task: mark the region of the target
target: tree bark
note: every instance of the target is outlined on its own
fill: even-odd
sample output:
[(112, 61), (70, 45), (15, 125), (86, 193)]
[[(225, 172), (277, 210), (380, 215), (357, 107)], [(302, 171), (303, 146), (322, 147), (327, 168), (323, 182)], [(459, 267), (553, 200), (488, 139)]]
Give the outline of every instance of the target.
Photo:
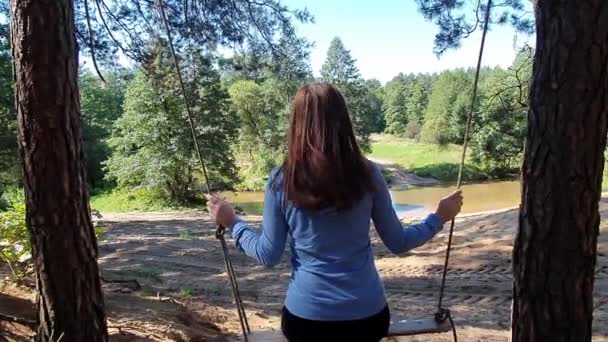
[(77, 80), (78, 69), (73, 0), (11, 0), (11, 34), (20, 149), (22, 158), (27, 209), (26, 222), (31, 235), (33, 260), (35, 265), (38, 295), (37, 304), (39, 323), (37, 341), (107, 341), (108, 337), (97, 260), (97, 243), (90, 214), (83, 156), (79, 92)]
[(600, 200), (608, 115), (608, 2), (604, 0), (537, 0), (535, 4), (537, 35), (532, 85), (530, 91), (530, 107), (528, 119), (528, 130), (522, 176), (522, 205), (519, 218), (519, 228), (513, 252), (514, 290), (513, 296), (512, 341), (591, 341), (592, 331), (594, 273), (600, 217), (597, 204)]

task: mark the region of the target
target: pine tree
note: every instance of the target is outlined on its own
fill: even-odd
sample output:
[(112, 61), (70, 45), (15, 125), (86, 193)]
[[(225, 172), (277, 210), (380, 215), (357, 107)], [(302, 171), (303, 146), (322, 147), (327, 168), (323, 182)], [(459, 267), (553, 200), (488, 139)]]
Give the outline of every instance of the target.
[(361, 77), (358, 69), (356, 66), (356, 60), (351, 55), (350, 51), (346, 49), (342, 41), (339, 37), (335, 37), (331, 42), (327, 52), (327, 57), (321, 69), (321, 76), (324, 81), (332, 83), (339, 86), (360, 81)]
[(345, 98), (349, 109), (358, 141), (361, 147), (365, 151), (369, 151), (371, 145), (369, 137), (373, 126), (373, 109), (366, 99), (369, 95), (369, 90), (367, 89), (356, 65), (356, 60), (351, 56), (350, 51), (346, 49), (340, 38), (336, 37), (332, 41), (328, 50), (326, 60), (323, 65), (321, 71), (321, 76), (323, 81), (328, 82), (334, 85), (341, 91)]
[[(11, 61), (10, 43), (8, 39), (9, 35), (9, 25), (0, 22), (0, 196), (2, 193), (4, 185), (9, 184), (16, 183), (20, 175), (18, 155), (16, 116), (14, 104), (13, 79)], [(4, 15), (8, 15), (8, 9), (5, 4), (0, 4), (0, 16)]]
[(405, 133), (405, 129), (408, 122), (408, 109), (407, 111), (408, 90), (401, 80), (394, 80), (387, 84), (385, 93), (384, 106), (386, 125), (385, 132), (392, 134), (401, 135)]

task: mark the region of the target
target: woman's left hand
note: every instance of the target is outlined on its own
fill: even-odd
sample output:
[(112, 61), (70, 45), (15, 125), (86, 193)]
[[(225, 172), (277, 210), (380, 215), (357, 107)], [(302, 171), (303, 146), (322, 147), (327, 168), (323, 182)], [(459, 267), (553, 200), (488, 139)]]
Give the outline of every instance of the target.
[(222, 199), (214, 195), (206, 195), (207, 201), (207, 207), (211, 218), (215, 220), (217, 224), (219, 224), (225, 227), (230, 227), (237, 221), (237, 217), (229, 203)]

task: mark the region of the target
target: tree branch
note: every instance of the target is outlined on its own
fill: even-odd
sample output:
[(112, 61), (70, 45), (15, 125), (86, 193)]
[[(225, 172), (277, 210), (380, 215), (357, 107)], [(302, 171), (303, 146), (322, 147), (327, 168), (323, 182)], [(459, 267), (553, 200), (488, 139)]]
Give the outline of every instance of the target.
[[(133, 42), (137, 42), (137, 44), (136, 45), (144, 47), (145, 45), (143, 41), (140, 37), (135, 37), (133, 33), (132, 34), (132, 29), (127, 26), (127, 25), (117, 18), (114, 15), (111, 10), (103, 0), (97, 0), (102, 2), (101, 3), (105, 9), (108, 15), (117, 25), (121, 27), (128, 36), (130, 41)], [(131, 57), (136, 60), (137, 60), (136, 56), (132, 55)], [(135, 50), (134, 54), (139, 54), (140, 52)], [(128, 51), (132, 51), (134, 50), (130, 50)]]
[(90, 17), (89, 11), (88, 0), (84, 0), (84, 3), (86, 19), (89, 36), (89, 45), (91, 53), (92, 60), (94, 68), (100, 79), (104, 84), (108, 84), (107, 83), (100, 71), (96, 60), (95, 52), (94, 37), (91, 26)]
[(94, 0), (96, 4), (100, 17), (100, 18), (105, 29), (108, 33), (110, 37), (118, 47), (123, 52), (128, 55), (129, 53), (128, 54), (129, 51), (123, 47), (121, 43), (115, 38), (112, 32), (108, 26), (99, 3), (99, 2), (103, 0)]

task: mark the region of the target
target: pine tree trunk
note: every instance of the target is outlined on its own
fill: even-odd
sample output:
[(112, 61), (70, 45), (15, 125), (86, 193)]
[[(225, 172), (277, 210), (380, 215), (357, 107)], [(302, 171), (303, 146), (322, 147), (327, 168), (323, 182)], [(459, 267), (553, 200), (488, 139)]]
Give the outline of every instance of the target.
[(600, 199), (608, 114), (608, 2), (604, 0), (541, 0), (535, 2), (537, 38), (532, 85), (530, 91), (530, 106), (525, 156), (522, 172), (523, 184), (519, 228), (513, 252), (514, 293), (512, 333), (513, 341), (530, 342), (591, 341), (592, 331), (594, 273), (600, 217), (597, 204)]
[(97, 260), (97, 245), (89, 209), (82, 145), (79, 93), (77, 81), (78, 68), (74, 21), (73, 0), (11, 0), (11, 6), (13, 59), (18, 117), (19, 141), (22, 159), (27, 209), (26, 221), (31, 234), (33, 260), (35, 265), (38, 295), (37, 306), (40, 324), (37, 339), (41, 341), (84, 342), (108, 341), (108, 337)]

